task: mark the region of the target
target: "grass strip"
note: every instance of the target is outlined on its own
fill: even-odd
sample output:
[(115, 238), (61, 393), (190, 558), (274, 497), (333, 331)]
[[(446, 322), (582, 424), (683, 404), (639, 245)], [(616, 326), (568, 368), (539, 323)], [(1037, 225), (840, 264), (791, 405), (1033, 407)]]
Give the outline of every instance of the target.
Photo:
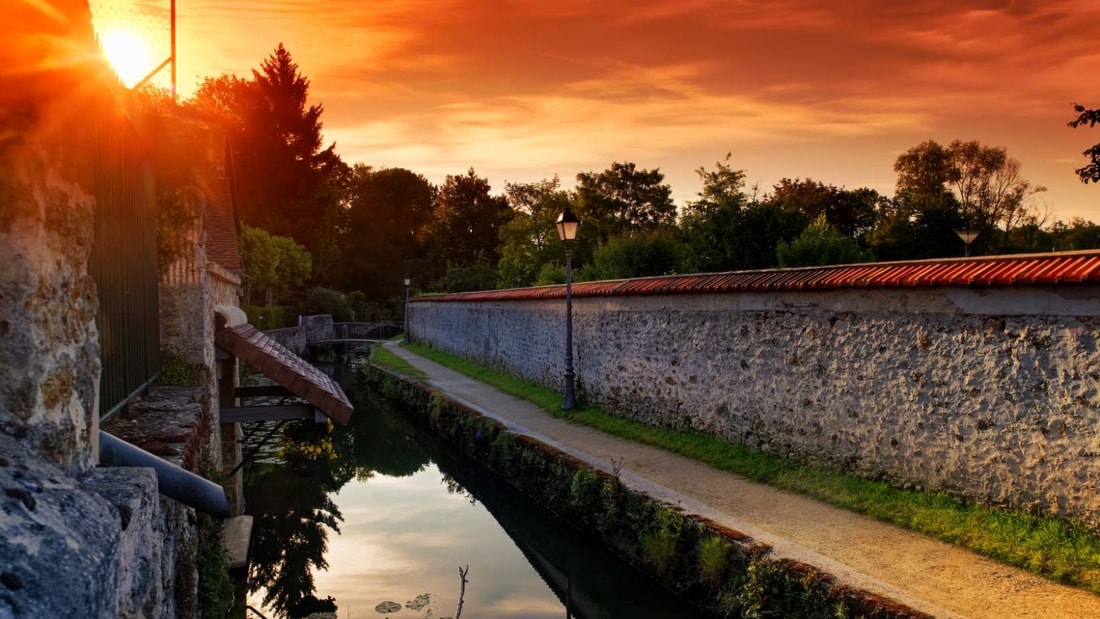
[[(822, 467), (810, 466), (752, 450), (704, 433), (646, 425), (585, 404), (572, 411), (561, 411), (561, 394), (456, 356), (413, 342), (406, 349), (512, 395), (532, 402), (556, 417), (579, 423), (627, 439), (668, 450), (758, 482), (805, 495), (943, 541), (965, 547), (1003, 563), (1024, 569), (1041, 576), (1100, 594), (1100, 539), (1084, 526), (1055, 517), (994, 508), (963, 502), (946, 494), (902, 490), (881, 482), (849, 476)], [(399, 372), (417, 375), (388, 365)], [(383, 352), (398, 360), (406, 363), (387, 351)], [(379, 355), (372, 355), (372, 362), (377, 362)]]
[(371, 346), (370, 362), (375, 365), (385, 368), (404, 375), (422, 379), (426, 377), (425, 373), (411, 365), (405, 360), (378, 343)]

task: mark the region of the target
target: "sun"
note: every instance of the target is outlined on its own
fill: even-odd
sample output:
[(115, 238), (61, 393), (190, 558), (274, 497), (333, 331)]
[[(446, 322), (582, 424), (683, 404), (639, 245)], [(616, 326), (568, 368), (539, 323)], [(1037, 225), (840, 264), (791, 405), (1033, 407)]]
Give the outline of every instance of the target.
[(127, 87), (131, 87), (146, 76), (155, 66), (146, 44), (142, 38), (132, 32), (124, 30), (112, 30), (101, 34), (100, 41), (103, 52), (111, 66), (122, 81)]

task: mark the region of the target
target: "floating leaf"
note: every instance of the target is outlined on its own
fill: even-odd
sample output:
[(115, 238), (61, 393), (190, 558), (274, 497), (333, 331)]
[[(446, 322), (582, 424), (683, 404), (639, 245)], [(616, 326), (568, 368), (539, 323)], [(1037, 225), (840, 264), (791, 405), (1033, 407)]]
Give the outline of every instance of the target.
[(413, 600), (406, 602), (406, 608), (415, 611), (419, 611), (430, 603), (430, 593), (422, 593)]
[(399, 603), (391, 601), (383, 601), (375, 607), (376, 612), (386, 614), (399, 611), (402, 607)]

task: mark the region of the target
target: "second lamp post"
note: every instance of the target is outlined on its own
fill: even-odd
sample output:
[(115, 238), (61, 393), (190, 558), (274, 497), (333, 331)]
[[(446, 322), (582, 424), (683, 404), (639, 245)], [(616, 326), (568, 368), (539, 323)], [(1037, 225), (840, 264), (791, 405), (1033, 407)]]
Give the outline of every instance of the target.
[(565, 208), (559, 216), (556, 222), (558, 233), (565, 246), (566, 264), (565, 268), (566, 288), (566, 331), (565, 354), (565, 390), (562, 410), (572, 410), (576, 407), (575, 396), (574, 376), (572, 345), (572, 292), (571, 288), (572, 280), (572, 244), (576, 237), (579, 220), (575, 214), (569, 208)]
[(404, 321), (403, 332), (403, 340), (406, 345), (410, 343), (409, 324), (409, 296), (411, 279), (407, 274), (404, 279), (405, 297), (403, 323)]

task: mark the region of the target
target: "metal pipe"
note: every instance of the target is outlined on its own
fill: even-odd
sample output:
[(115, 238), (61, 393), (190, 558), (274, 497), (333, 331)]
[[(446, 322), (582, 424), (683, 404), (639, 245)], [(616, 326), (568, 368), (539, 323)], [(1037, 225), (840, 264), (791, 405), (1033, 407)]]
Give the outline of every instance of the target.
[(153, 468), (157, 476), (159, 493), (214, 517), (226, 519), (231, 516), (229, 503), (223, 488), (219, 485), (122, 440), (100, 429), (99, 433), (100, 443), (99, 454), (100, 464), (109, 466)]

